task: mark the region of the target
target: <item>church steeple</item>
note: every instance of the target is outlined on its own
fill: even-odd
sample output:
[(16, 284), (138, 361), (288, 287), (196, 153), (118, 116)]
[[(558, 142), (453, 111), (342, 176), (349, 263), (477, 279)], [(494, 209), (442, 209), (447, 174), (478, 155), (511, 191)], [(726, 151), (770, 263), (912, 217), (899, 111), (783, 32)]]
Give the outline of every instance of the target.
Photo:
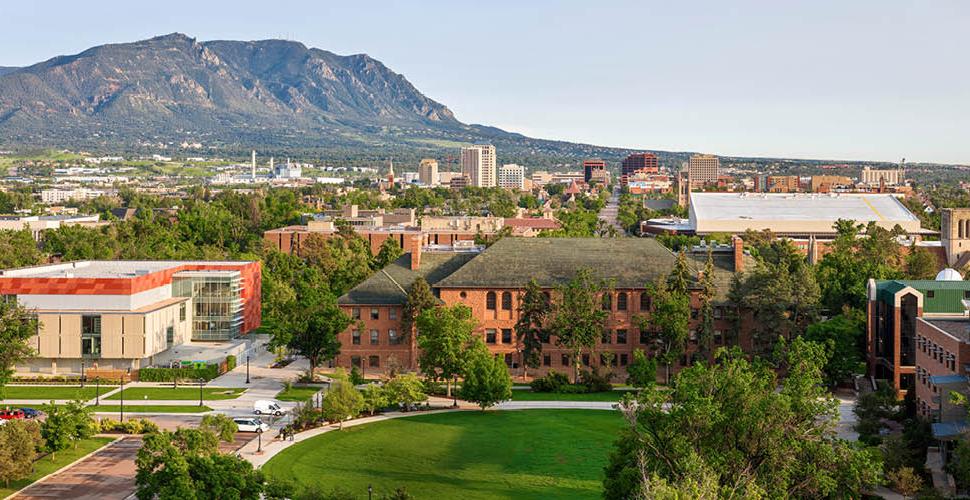
[(388, 161), (388, 169), (387, 180), (389, 184), (393, 185), (394, 183), (394, 177), (393, 162), (390, 158)]

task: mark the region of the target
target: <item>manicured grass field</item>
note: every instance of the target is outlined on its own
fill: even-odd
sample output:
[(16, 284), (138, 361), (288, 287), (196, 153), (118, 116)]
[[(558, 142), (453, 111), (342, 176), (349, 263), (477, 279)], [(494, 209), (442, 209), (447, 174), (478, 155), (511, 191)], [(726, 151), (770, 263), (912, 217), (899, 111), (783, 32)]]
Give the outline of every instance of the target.
[[(189, 405), (130, 405), (126, 403), (124, 407), (125, 414), (132, 413), (201, 413), (213, 410), (207, 406)], [(89, 406), (94, 412), (101, 413), (120, 413), (120, 405), (102, 405), (98, 406)]]
[(277, 394), (274, 398), (280, 401), (288, 401), (303, 402), (308, 401), (314, 394), (323, 389), (319, 387), (307, 386), (294, 386), (287, 390), (284, 390)]
[(589, 393), (546, 393), (542, 392), (538, 393), (530, 390), (524, 390), (518, 389), (512, 391), (512, 401), (579, 401), (602, 402), (613, 402), (618, 401), (630, 391), (612, 391)]
[[(184, 387), (173, 388), (167, 387), (141, 387), (127, 388), (123, 391), (125, 401), (148, 400), (199, 400), (199, 387)], [(205, 400), (221, 400), (238, 398), (244, 391), (244, 389), (210, 388), (203, 388), (203, 396)], [(117, 400), (121, 399), (121, 392), (104, 399), (113, 400)]]
[(270, 476), (292, 479), (303, 486), (327, 493), (337, 486), (366, 499), (368, 485), (373, 484), (376, 497), (403, 485), (416, 499), (435, 498), (489, 499), (526, 498), (542, 499), (559, 498), (601, 498), (603, 469), (613, 442), (624, 423), (617, 412), (585, 410), (523, 410), (519, 411), (460, 412), (424, 415), (390, 420), (332, 431), (296, 444), (271, 459), (262, 469)]
[(48, 455), (35, 462), (34, 472), (28, 478), (17, 481), (12, 481), (8, 487), (0, 487), (0, 498), (4, 498), (45, 476), (58, 470), (72, 463), (78, 459), (100, 448), (114, 439), (106, 437), (94, 437), (79, 442), (77, 448), (71, 447), (57, 453), (53, 461)]
[[(89, 384), (82, 388), (79, 386), (7, 386), (3, 388), (4, 399), (33, 399), (47, 401), (52, 399), (59, 400), (71, 400), (79, 398), (83, 400), (94, 399), (96, 394), (96, 385)], [(103, 395), (114, 388), (102, 385), (99, 390)]]

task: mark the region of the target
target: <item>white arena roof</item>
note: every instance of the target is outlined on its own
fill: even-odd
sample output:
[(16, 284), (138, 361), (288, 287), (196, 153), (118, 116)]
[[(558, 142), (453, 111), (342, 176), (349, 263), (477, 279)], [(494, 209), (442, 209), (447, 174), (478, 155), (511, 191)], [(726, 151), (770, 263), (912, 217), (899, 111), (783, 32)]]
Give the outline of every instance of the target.
[(897, 224), (910, 233), (921, 233), (920, 220), (902, 204), (895, 196), (887, 194), (798, 194), (776, 193), (690, 193), (690, 223), (697, 234), (708, 234), (718, 232), (741, 233), (748, 229), (756, 231), (769, 230), (778, 234), (834, 234), (833, 224), (839, 219), (848, 219), (864, 225), (872, 221), (889, 230)]

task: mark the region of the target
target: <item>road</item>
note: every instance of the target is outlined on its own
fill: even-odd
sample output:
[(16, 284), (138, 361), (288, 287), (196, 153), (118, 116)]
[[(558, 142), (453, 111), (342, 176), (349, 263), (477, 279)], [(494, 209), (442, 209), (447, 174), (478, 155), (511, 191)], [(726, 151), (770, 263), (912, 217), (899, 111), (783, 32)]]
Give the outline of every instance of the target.
[(619, 224), (617, 220), (619, 204), (619, 188), (615, 188), (607, 203), (598, 215), (600, 220), (602, 220), (607, 224), (615, 228), (620, 235), (625, 235), (626, 233), (625, 229)]

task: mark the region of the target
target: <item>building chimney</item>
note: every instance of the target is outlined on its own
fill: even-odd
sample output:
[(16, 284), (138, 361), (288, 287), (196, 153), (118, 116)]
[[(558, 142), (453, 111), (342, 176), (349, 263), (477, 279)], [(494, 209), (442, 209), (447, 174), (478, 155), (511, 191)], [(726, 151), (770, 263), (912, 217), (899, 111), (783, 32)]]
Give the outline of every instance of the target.
[(732, 239), (734, 260), (734, 272), (743, 272), (744, 268), (743, 259), (744, 255), (743, 251), (744, 247), (743, 243), (743, 239), (735, 235)]
[(420, 267), (422, 247), (421, 242), (421, 235), (413, 235), (409, 237), (411, 247), (410, 270), (416, 270)]

